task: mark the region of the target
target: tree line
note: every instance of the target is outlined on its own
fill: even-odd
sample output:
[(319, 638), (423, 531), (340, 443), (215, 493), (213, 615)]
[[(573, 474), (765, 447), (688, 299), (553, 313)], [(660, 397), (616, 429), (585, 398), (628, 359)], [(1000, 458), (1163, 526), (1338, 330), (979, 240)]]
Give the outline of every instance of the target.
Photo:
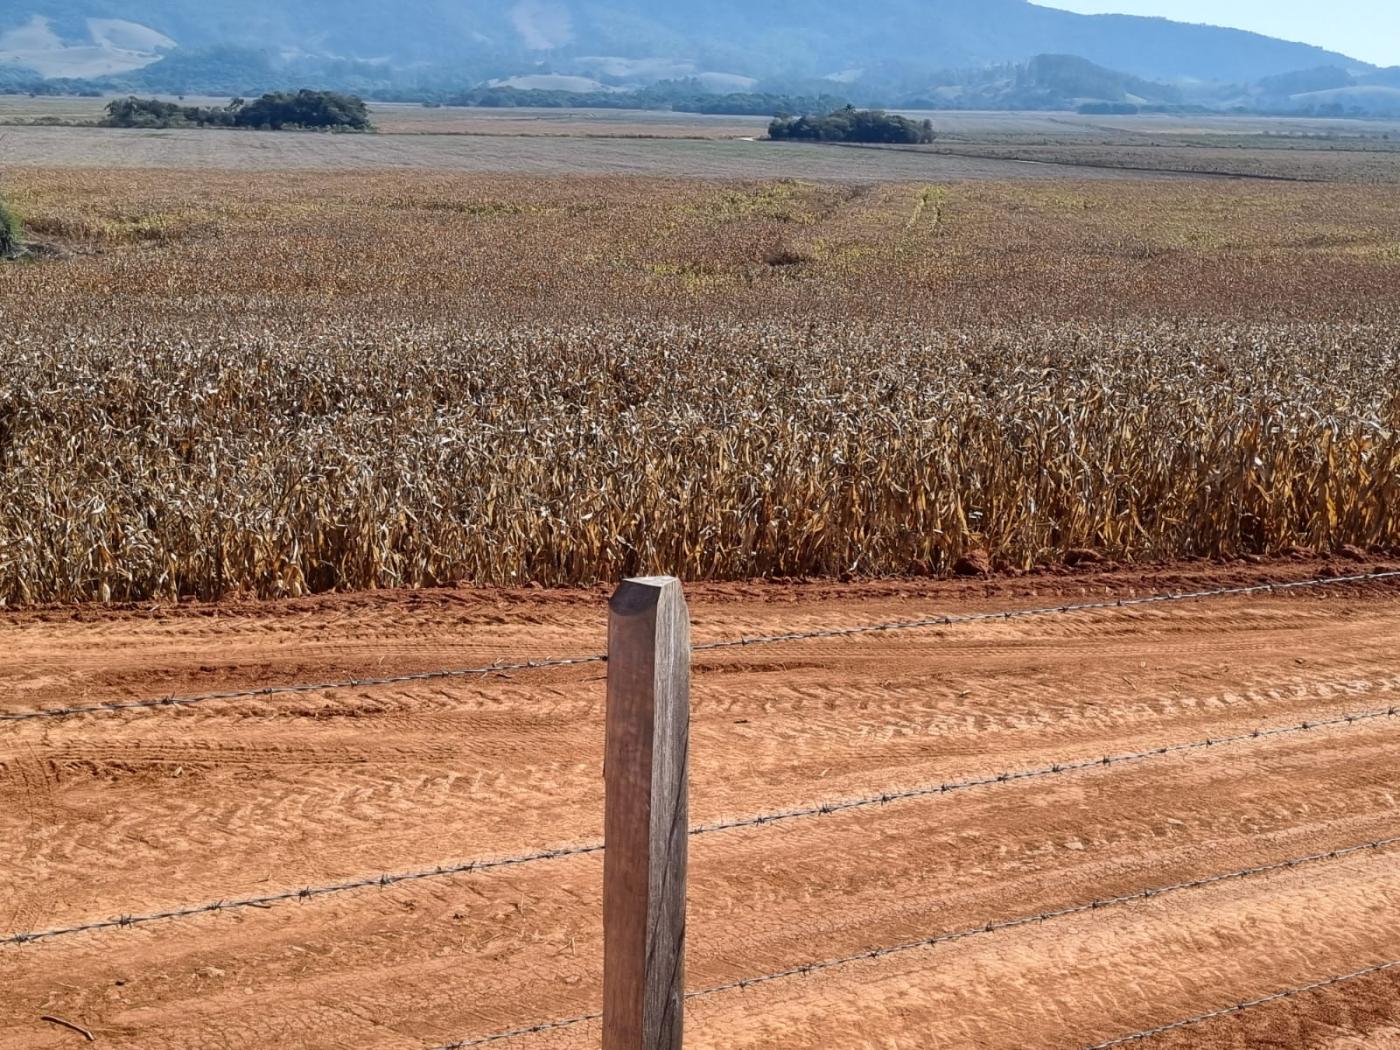
[(234, 97), (227, 106), (204, 107), (133, 97), (115, 100), (108, 105), (102, 125), (110, 127), (151, 128), (218, 127), (281, 130), (289, 128), (367, 131), (372, 129), (367, 106), (361, 98), (334, 92), (303, 89), (296, 92), (269, 93), (251, 101)]
[(718, 94), (704, 90), (695, 80), (670, 80), (634, 90), (567, 91), (489, 85), (446, 94), (426, 100), (424, 104), (501, 108), (528, 107), (547, 108), (637, 109), (699, 114), (771, 116), (776, 113), (824, 112), (848, 104), (845, 98), (827, 94), (812, 96), (766, 92), (735, 92)]

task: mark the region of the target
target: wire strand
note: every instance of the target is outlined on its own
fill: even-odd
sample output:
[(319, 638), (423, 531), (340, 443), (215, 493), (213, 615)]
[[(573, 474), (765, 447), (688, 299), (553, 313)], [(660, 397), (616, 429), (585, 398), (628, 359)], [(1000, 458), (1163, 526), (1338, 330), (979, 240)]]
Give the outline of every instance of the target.
[(1400, 960), (1394, 960), (1265, 996), (1239, 1003), (1233, 1006), (1197, 1015), (1164, 1025), (1119, 1037), (1085, 1048), (1085, 1050), (1105, 1050), (1180, 1030), (1282, 1000), (1294, 998), (1310, 992), (1390, 970), (1400, 968)]
[[(1104, 898), (1007, 920), (989, 922), (985, 924), (847, 955), (787, 968), (758, 976), (726, 982), (686, 993), (684, 998), (688, 1001), (830, 970), (859, 962), (873, 960), (1081, 914), (1089, 913), (1163, 896), (1366, 853), (1378, 852), (1400, 844), (1400, 835), (1338, 849), (1176, 883), (1115, 897)], [(431, 1050), (466, 1050), (477, 1046), (598, 1020), (601, 1014), (590, 1015), (502, 1032), (435, 1047)], [(1088, 1049), (1099, 1050), (1218, 1015), (1212, 1014)]]
[(1307, 855), (1287, 860), (1149, 889), (1122, 896), (1097, 899), (1089, 902), (971, 928), (794, 967), (757, 977), (725, 983), (687, 994), (686, 999), (697, 998), (831, 969), (869, 959), (876, 959), (984, 934), (1036, 924), (1052, 919), (1066, 917), (1220, 883), (1239, 880), (1319, 862), (1334, 860), (1362, 853), (1379, 851), (1400, 844), (1400, 835), (1341, 849)]
[[(698, 653), (808, 640), (828, 639), (983, 622), (1008, 621), (1084, 612), (1131, 608), (1143, 606), (1383, 581), (1400, 578), (1400, 570), (1197, 591), (1016, 610), (943, 616), (858, 626), (745, 637), (696, 645), (691, 652)], [(283, 685), (133, 701), (118, 701), (0, 714), (0, 724), (135, 710), (188, 707), (214, 702), (314, 693), (449, 679), (483, 677), (495, 673), (607, 663), (607, 654), (593, 654), (588, 656), (495, 664), (476, 668), (443, 670), (376, 678), (359, 678), (317, 683)]]
[(941, 795), (992, 785), (1058, 776), (1093, 769), (1146, 761), (1168, 755), (1216, 748), (1244, 742), (1344, 726), (1400, 716), (1400, 707), (1393, 707), (1320, 719), (1307, 720), (1299, 723), (1195, 741), (1168, 745), (1095, 759), (1057, 763), (1036, 768), (941, 783), (806, 806), (750, 817), (702, 825), (691, 830), (691, 836), (727, 830), (779, 823), (803, 818), (824, 816), (930, 796)]
[[(771, 813), (743, 819), (698, 825), (688, 832), (693, 837), (742, 828), (763, 826), (804, 818), (813, 818), (928, 796), (944, 795), (993, 785), (1065, 775), (1132, 762), (1147, 761), (1175, 754), (1327, 728), (1349, 727), (1383, 718), (1400, 717), (1400, 706), (1385, 709), (1307, 721), (1296, 724), (1182, 744), (1174, 744), (1133, 753), (1084, 761), (1060, 763), (1023, 771), (962, 780)], [(604, 842), (594, 842), (502, 858), (477, 860), (406, 873), (377, 875), (323, 886), (302, 888), (270, 895), (216, 902), (145, 914), (135, 914), (48, 930), (11, 934), (0, 938), (0, 946), (20, 945), (89, 932), (134, 927), (160, 921), (190, 918), (211, 913), (268, 907), (277, 904), (372, 888), (453, 876), (604, 852)]]
[(432, 1048), (432, 1050), (465, 1050), (469, 1048), (575, 1026), (602, 1020), (603, 1016), (600, 1012), (557, 1021), (544, 1023), (501, 1032), (488, 1036), (464, 1040)]
[(0, 946), (18, 946), (87, 932), (131, 928), (156, 922), (183, 919), (214, 913), (234, 911), (251, 908), (267, 908), (279, 903), (310, 900), (319, 897), (376, 887), (385, 888), (400, 884), (493, 870), (539, 862), (603, 852), (602, 843), (539, 851), (506, 858), (478, 860), (404, 873), (378, 875), (326, 885), (286, 891), (268, 895), (220, 901), (144, 914), (128, 914), (116, 918), (33, 932), (13, 934), (0, 938)]
[(848, 637), (860, 635), (984, 622), (1007, 621), (1089, 611), (1111, 610), (1232, 596), (1240, 596), (1389, 580), (1400, 578), (1400, 570), (1387, 570), (1373, 573), (1197, 591), (1162, 594), (1137, 598), (1113, 599), (1089, 603), (1067, 604), (1019, 610), (951, 615), (903, 621), (893, 621), (870, 625), (758, 636), (708, 643), (693, 647), (694, 653), (794, 641)]

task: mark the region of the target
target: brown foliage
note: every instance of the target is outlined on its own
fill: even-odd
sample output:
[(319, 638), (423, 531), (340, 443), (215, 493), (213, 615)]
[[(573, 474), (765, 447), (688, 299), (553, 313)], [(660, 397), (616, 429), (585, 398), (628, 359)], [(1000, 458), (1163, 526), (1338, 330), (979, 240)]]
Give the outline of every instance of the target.
[[(931, 198), (927, 188), (588, 180), (467, 179), (436, 175), (205, 177), (60, 174), (15, 181), (27, 214), (81, 253), (5, 273), (0, 307), (0, 603), (252, 593), (264, 595), (455, 581), (577, 583), (660, 569), (695, 578), (945, 572), (974, 550), (1007, 566), (1061, 563), (1072, 550), (1126, 560), (1400, 544), (1400, 363), (1394, 338), (1393, 192), (1165, 185), (950, 186)], [(801, 267), (755, 263), (775, 243), (802, 254)]]

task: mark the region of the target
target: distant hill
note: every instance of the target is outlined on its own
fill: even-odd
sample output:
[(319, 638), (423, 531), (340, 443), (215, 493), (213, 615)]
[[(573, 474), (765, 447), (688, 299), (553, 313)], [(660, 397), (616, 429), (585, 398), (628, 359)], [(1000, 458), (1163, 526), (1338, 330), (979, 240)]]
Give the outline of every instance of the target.
[(1400, 88), (1378, 85), (1354, 85), (1354, 86), (1302, 93), (1291, 96), (1286, 102), (1276, 108), (1286, 113), (1336, 117), (1400, 117)]
[(1327, 66), (1266, 78), (1254, 85), (1251, 94), (1243, 101), (1247, 105), (1266, 111), (1337, 116), (1400, 117), (1400, 67), (1355, 73), (1335, 66)]
[(812, 80), (916, 89), (935, 71), (1024, 63), (1041, 53), (1070, 55), (1144, 79), (1249, 82), (1302, 69), (1332, 66), (1358, 73), (1367, 67), (1340, 54), (1239, 31), (1128, 16), (1083, 16), (1018, 0), (688, 0), (296, 0), (7, 0), (0, 12), (0, 65), (34, 69), (46, 76), (91, 76), (145, 67), (172, 52), (228, 45), (252, 46), (277, 54), (408, 69), (448, 64), (466, 80), (548, 75), (588, 77), (608, 86), (689, 77)]

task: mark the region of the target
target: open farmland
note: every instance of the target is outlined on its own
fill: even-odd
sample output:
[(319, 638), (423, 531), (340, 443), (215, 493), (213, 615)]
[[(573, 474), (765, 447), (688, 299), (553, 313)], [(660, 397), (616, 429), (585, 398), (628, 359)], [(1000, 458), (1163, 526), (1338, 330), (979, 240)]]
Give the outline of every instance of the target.
[[(501, 109), (375, 104), (370, 109), (378, 131), (372, 137), (239, 131), (111, 129), (65, 125), (95, 124), (108, 99), (0, 97), (0, 149), (8, 165), (261, 171), (421, 169), (538, 175), (624, 174), (739, 179), (802, 178), (848, 182), (928, 180), (1021, 180), (1197, 177), (1400, 185), (1400, 122), (1255, 117), (1085, 116), (1069, 113), (910, 112), (911, 116), (931, 119), (940, 138), (933, 147), (876, 148), (765, 142), (768, 118), (617, 110)], [(189, 97), (190, 105), (218, 105), (225, 100)]]
[(585, 137), (572, 134), (426, 134), (420, 131), (362, 136), (322, 134), (266, 134), (255, 131), (192, 129), (155, 130), (28, 126), (2, 128), (7, 163), (28, 166), (147, 169), (151, 168), (258, 171), (426, 169), (467, 172), (591, 176), (611, 173), (718, 178), (779, 178), (801, 172), (805, 177), (841, 181), (880, 181), (916, 179), (965, 179), (1048, 178), (1074, 176), (1073, 166), (1035, 166), (1015, 160), (950, 157), (915, 151), (859, 151), (841, 147), (817, 148), (801, 144), (613, 134)]
[[(1400, 707), (1400, 587), (1394, 577), (1164, 604), (1144, 597), (1400, 571), (1400, 201), (1384, 147), (1358, 149), (1319, 183), (1149, 175), (1033, 162), (728, 141), (567, 139), (549, 130), (410, 129), (374, 137), (4, 127), (3, 183), (39, 251), (0, 270), (0, 842), (0, 1050), (61, 1050), (86, 1043), (126, 1050), (441, 1050), (486, 1038), (510, 1050), (582, 1050), (600, 1045), (601, 935), (605, 598), (620, 575), (656, 571), (686, 575), (697, 643), (752, 641), (694, 654), (687, 1045), (690, 1050), (1077, 1050), (1396, 959), (1400, 877), (1395, 761)], [(1394, 967), (1154, 1036), (1146, 1050), (1355, 1050), (1400, 1046), (1400, 969)], [(1273, 152), (1266, 175), (1315, 153), (1258, 145), (1230, 158)], [(798, 634), (893, 623), (903, 629), (821, 638)], [(467, 120), (427, 110), (404, 123)]]
[[(1307, 150), (1400, 149), (1400, 120), (1188, 114), (1087, 115), (1068, 112), (942, 111), (900, 110), (912, 118), (932, 120), (941, 140), (979, 144), (1221, 146)], [(724, 138), (762, 136), (772, 117), (654, 111), (516, 107), (466, 107), (370, 102), (370, 113), (381, 134), (516, 135), (520, 134), (634, 138), (653, 137)], [(95, 122), (101, 118), (109, 97), (34, 97), (0, 95), (0, 125), (39, 122)], [(155, 96), (196, 106), (222, 106), (228, 99), (214, 96)]]

